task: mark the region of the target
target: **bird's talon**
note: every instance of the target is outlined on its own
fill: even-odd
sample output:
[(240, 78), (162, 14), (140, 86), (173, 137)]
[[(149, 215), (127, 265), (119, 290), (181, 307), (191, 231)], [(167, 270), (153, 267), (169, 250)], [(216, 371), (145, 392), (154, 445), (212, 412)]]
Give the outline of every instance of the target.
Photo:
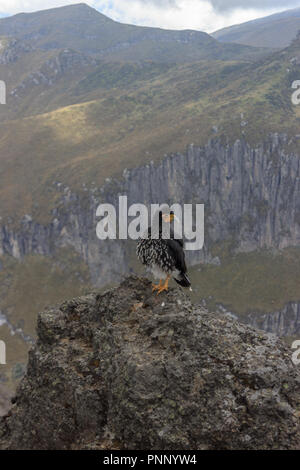
[(155, 285), (157, 284), (152, 284), (152, 292), (157, 291), (155, 290), (160, 290), (161, 288), (161, 281), (160, 279), (159, 284)]
[(164, 291), (168, 291), (168, 288), (163, 288), (159, 289), (156, 295), (158, 296), (160, 294)]
[(163, 285), (161, 285), (158, 289), (158, 291), (156, 295), (158, 295), (164, 291), (168, 291), (168, 289), (169, 277), (168, 277)]

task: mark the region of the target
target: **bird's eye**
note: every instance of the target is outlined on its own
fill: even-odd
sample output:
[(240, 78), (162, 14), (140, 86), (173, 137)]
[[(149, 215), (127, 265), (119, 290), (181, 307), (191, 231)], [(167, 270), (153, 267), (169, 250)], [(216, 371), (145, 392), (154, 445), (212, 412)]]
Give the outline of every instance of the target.
[(164, 214), (163, 217), (164, 222), (169, 223), (173, 220), (174, 216), (173, 214), (173, 216), (170, 214)]

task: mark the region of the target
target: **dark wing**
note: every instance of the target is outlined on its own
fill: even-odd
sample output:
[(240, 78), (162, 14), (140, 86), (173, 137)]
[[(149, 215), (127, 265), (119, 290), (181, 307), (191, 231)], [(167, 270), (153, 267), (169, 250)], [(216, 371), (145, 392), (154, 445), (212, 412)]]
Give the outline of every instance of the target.
[(165, 240), (168, 250), (170, 255), (174, 261), (175, 268), (179, 270), (180, 273), (186, 273), (187, 269), (185, 261), (185, 256), (183, 248), (183, 240), (168, 239), (169, 240)]

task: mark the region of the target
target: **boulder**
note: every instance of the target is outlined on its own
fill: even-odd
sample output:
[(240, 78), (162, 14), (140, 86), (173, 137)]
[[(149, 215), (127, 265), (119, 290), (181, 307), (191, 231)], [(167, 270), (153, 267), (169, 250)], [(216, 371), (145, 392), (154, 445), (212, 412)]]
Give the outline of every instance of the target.
[(38, 338), (37, 343), (30, 352), (27, 372), (20, 384), (11, 410), (0, 422), (0, 449), (140, 449), (155, 450), (238, 449), (300, 449), (300, 369), (291, 362), (291, 350), (277, 337), (252, 328), (224, 315), (213, 313), (191, 303), (188, 293), (177, 287), (159, 295), (152, 294), (151, 282), (131, 276), (117, 287), (102, 293), (96, 292), (64, 303), (60, 307), (50, 308), (39, 315), (37, 328)]

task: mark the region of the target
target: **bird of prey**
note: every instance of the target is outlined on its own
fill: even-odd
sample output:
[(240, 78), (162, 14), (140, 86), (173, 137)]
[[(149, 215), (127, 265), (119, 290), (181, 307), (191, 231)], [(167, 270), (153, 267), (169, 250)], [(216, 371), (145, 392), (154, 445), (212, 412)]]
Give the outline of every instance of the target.
[(162, 206), (159, 212), (159, 222), (158, 233), (155, 237), (155, 230), (151, 225), (141, 239), (139, 239), (136, 252), (139, 259), (152, 273), (155, 278), (159, 280), (159, 284), (153, 284), (153, 292), (157, 290), (157, 295), (164, 291), (168, 291), (168, 282), (172, 276), (176, 282), (183, 287), (191, 287), (190, 281), (186, 273), (187, 273), (183, 243), (183, 239), (176, 239), (174, 231), (170, 225), (176, 217), (172, 211), (170, 212), (168, 207), (166, 209)]

